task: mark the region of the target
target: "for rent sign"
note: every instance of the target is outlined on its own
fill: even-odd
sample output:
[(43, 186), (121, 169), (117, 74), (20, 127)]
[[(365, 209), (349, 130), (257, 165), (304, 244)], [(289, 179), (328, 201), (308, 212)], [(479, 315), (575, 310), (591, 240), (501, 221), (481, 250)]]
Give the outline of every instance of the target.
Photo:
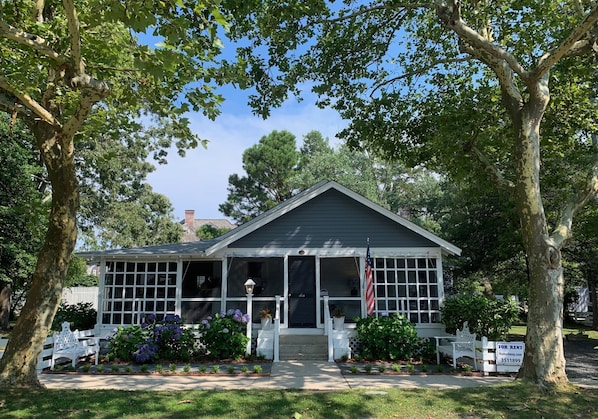
[(499, 366), (501, 365), (506, 366), (520, 366), (522, 363), (524, 354), (525, 346), (524, 342), (496, 342), (496, 365)]

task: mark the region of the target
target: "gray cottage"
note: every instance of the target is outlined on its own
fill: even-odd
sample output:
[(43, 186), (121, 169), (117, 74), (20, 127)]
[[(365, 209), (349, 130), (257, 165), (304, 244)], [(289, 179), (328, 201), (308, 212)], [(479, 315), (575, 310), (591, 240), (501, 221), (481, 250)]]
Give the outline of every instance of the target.
[(377, 205), (335, 182), (323, 181), (250, 221), (213, 240), (186, 243), (81, 253), (82, 257), (98, 262), (100, 267), (100, 287), (98, 317), (98, 329), (105, 335), (116, 326), (140, 323), (148, 313), (160, 315), (178, 314), (189, 324), (196, 323), (216, 312), (238, 308), (245, 312), (247, 301), (244, 283), (250, 278), (256, 283), (253, 295), (254, 330), (260, 328), (259, 310), (268, 308), (274, 313), (276, 296), (280, 296), (280, 334), (324, 334), (324, 296), (328, 296), (330, 309), (343, 308), (348, 320), (366, 314), (364, 289), (366, 245), (369, 238), (375, 293), (375, 313), (403, 313), (417, 326), (419, 335), (426, 338), (442, 331), (439, 310), (444, 297), (443, 290), (442, 257), (446, 255), (460, 255), (460, 249), (405, 219)]

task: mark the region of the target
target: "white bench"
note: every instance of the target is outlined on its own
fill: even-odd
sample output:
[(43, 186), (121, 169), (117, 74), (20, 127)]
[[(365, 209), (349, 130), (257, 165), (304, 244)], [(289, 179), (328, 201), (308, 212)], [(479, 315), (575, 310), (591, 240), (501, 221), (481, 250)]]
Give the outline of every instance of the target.
[(435, 336), (437, 357), (437, 364), (440, 364), (440, 354), (442, 353), (452, 358), (453, 362), (453, 368), (456, 368), (456, 362), (458, 358), (466, 356), (472, 358), (474, 363), (474, 369), (477, 370), (476, 355), (476, 334), (470, 332), (467, 322), (465, 322), (461, 330), (456, 331), (455, 335), (439, 336)]
[(50, 362), (50, 369), (54, 370), (55, 361), (60, 358), (66, 358), (72, 360), (72, 366), (75, 368), (78, 358), (93, 355), (95, 356), (95, 365), (98, 365), (100, 345), (98, 337), (90, 337), (81, 335), (78, 330), (70, 331), (70, 322), (63, 322), (61, 332), (54, 332), (52, 338), (53, 342), (52, 350), (52, 354)]

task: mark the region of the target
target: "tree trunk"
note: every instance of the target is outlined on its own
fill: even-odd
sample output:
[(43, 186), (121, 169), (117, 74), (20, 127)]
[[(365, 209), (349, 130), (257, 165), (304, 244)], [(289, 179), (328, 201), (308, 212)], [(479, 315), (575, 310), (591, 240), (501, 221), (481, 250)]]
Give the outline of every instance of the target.
[(0, 330), (8, 330), (9, 326), (10, 312), (11, 308), (12, 286), (9, 282), (3, 285), (0, 291)]
[(554, 384), (563, 384), (569, 382), (566, 375), (562, 333), (563, 321), (564, 282), (560, 250), (550, 238), (540, 190), (540, 122), (549, 97), (546, 79), (539, 81), (530, 91), (530, 99), (513, 119), (516, 132), (516, 144), (514, 156), (516, 164), (516, 175), (517, 179), (515, 189), (516, 205), (521, 224), (522, 236), (529, 263), (529, 305), (525, 354), (518, 378), (543, 386)]
[(63, 284), (66, 276), (70, 259), (75, 246), (77, 233), (76, 226), (76, 212), (78, 208), (78, 187), (72, 150), (73, 137), (67, 138), (60, 133), (48, 133), (48, 127), (38, 125), (34, 131), (52, 186), (52, 202), (48, 229), (43, 246), (39, 254), (28, 297), (19, 317), (0, 363), (0, 385), (39, 386), (36, 368), (38, 358), (51, 327), (54, 316), (60, 303)]
[(592, 310), (592, 329), (598, 330), (598, 289), (597, 282), (595, 278), (588, 278), (589, 295), (590, 295)]
[(565, 370), (565, 361), (563, 343), (563, 317), (564, 283), (563, 270), (559, 259), (558, 263), (553, 265), (546, 256), (547, 253), (558, 253), (560, 257), (560, 252), (545, 245), (531, 250), (530, 265), (529, 309), (527, 325), (526, 346), (523, 364), (517, 377), (544, 386), (551, 384), (564, 384), (568, 382)]

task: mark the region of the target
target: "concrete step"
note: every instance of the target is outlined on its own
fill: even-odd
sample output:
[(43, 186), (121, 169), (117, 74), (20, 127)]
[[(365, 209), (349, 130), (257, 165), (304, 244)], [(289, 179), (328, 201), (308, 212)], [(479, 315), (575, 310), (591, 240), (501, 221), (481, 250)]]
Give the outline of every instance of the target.
[(327, 360), (327, 337), (320, 335), (280, 335), (280, 353), (279, 355), (281, 360)]

